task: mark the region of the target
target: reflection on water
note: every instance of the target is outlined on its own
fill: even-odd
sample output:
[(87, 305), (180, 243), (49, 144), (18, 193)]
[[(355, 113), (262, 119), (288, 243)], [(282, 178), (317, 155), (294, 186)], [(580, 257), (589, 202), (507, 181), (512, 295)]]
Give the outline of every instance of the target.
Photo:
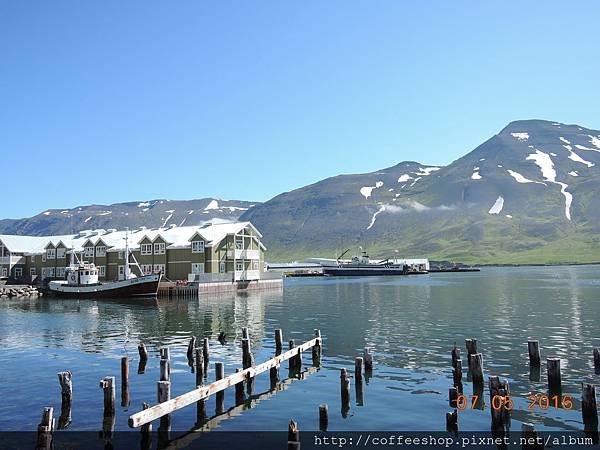
[[(292, 384), (281, 395), (267, 396), (231, 420), (219, 421), (215, 426), (225, 430), (285, 430), (290, 417), (294, 417), (304, 430), (318, 429), (318, 404), (327, 403), (330, 408), (329, 430), (444, 430), (448, 388), (452, 383), (450, 351), (455, 341), (461, 350), (465, 367), (464, 338), (477, 338), (479, 350), (483, 352), (485, 373), (508, 378), (517, 410), (513, 411), (513, 429), (521, 429), (514, 421), (532, 421), (538, 429), (582, 429), (580, 410), (528, 410), (527, 394), (546, 392), (545, 357), (562, 357), (563, 393), (572, 394), (579, 409), (580, 382), (599, 382), (592, 365), (592, 348), (599, 345), (596, 325), (600, 317), (600, 266), (572, 267), (488, 268), (476, 273), (384, 278), (323, 278), (287, 280), (283, 291), (177, 300), (138, 301), (11, 300), (0, 302), (0, 364), (6, 374), (0, 393), (5, 401), (0, 405), (0, 430), (34, 429), (44, 405), (60, 410), (60, 391), (55, 373), (65, 370), (73, 371), (74, 394), (70, 429), (99, 430), (102, 425), (102, 393), (98, 388), (98, 379), (111, 375), (119, 376), (119, 359), (127, 354), (130, 360), (129, 405), (118, 409), (115, 429), (125, 429), (128, 415), (140, 409), (141, 401), (155, 402), (158, 376), (158, 347), (171, 346), (172, 370), (172, 396), (191, 390), (196, 382), (185, 355), (190, 336), (211, 339), (211, 357), (207, 381), (214, 379), (214, 361), (225, 362), (226, 376), (241, 366), (241, 328), (248, 327), (257, 363), (266, 360), (274, 353), (274, 328), (283, 328), (284, 340), (295, 339), (297, 343), (311, 339), (316, 328), (321, 329), (324, 339), (323, 367), (307, 380)], [(361, 390), (352, 385), (351, 408), (345, 419), (340, 413), (339, 369), (346, 366), (352, 374), (354, 360), (366, 345), (374, 349), (375, 369)], [(459, 425), (462, 430), (489, 430), (491, 414), (484, 398), (484, 409), (460, 412)], [(540, 374), (531, 373), (527, 361), (527, 338), (539, 339), (543, 363)], [(197, 414), (193, 406), (172, 415), (173, 431), (193, 428)], [(137, 374), (137, 345), (143, 340), (151, 356), (143, 373)], [(256, 379), (255, 392), (269, 392), (268, 373)], [(225, 409), (234, 406), (233, 391), (225, 394)], [(464, 373), (465, 395), (473, 393)], [(207, 403), (207, 411), (214, 411), (214, 397)], [(222, 345), (216, 338), (221, 332), (226, 336)]]

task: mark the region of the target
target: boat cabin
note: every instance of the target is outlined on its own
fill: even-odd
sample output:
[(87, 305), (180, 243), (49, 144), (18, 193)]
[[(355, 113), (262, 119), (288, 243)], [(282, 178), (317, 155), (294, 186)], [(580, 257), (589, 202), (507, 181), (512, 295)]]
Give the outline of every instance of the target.
[(65, 273), (66, 278), (68, 285), (91, 285), (99, 283), (98, 268), (92, 263), (85, 263), (76, 265), (72, 265), (66, 268)]

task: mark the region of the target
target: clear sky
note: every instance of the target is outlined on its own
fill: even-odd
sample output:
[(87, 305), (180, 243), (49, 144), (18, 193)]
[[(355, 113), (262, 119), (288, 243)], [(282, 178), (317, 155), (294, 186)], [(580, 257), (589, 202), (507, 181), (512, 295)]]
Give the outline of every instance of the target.
[(600, 2), (448, 1), (309, 1), (303, 2), (269, 1), (54, 1), (0, 0), (0, 159), (2, 192), (0, 218), (29, 216), (49, 208), (161, 198), (176, 199), (214, 197), (260, 201), (332, 175), (372, 171), (407, 160), (444, 165), (465, 154), (515, 119), (542, 118), (600, 129), (600, 35), (598, 25)]

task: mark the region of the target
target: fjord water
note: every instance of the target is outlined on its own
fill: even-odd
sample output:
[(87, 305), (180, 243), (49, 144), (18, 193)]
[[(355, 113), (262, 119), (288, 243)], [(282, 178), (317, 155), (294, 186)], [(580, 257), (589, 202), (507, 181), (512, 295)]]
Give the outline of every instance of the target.
[[(450, 351), (455, 341), (460, 348), (466, 368), (464, 338), (475, 337), (484, 356), (484, 373), (508, 378), (515, 404), (512, 429), (520, 430), (519, 421), (533, 422), (538, 430), (582, 430), (580, 406), (581, 381), (600, 381), (593, 368), (592, 349), (600, 344), (600, 266), (564, 266), (554, 267), (485, 268), (479, 273), (433, 274), (413, 277), (285, 279), (283, 291), (138, 303), (129, 301), (17, 300), (0, 301), (0, 360), (1, 374), (0, 430), (34, 430), (45, 405), (60, 410), (60, 392), (56, 373), (67, 369), (73, 372), (74, 394), (71, 430), (100, 430), (102, 425), (102, 394), (97, 382), (105, 376), (116, 375), (117, 393), (116, 429), (127, 429), (127, 416), (140, 410), (141, 401), (155, 403), (159, 366), (158, 347), (169, 344), (172, 358), (172, 397), (192, 389), (196, 380), (185, 358), (189, 336), (209, 337), (211, 346), (209, 381), (214, 380), (214, 361), (224, 361), (226, 376), (241, 366), (241, 328), (248, 326), (257, 363), (274, 354), (274, 329), (283, 328), (284, 340), (294, 339), (298, 343), (312, 338), (316, 327), (324, 336), (324, 352), (321, 369), (252, 405), (251, 409), (219, 423), (220, 430), (286, 430), (289, 419), (294, 418), (303, 430), (318, 430), (318, 405), (329, 404), (329, 430), (444, 431), (448, 389), (452, 382)], [(575, 409), (528, 410), (528, 393), (546, 393), (545, 357), (560, 356), (563, 368), (563, 393), (575, 397)], [(339, 369), (346, 366), (353, 373), (354, 360), (366, 345), (373, 348), (375, 368), (364, 389), (363, 405), (357, 405), (353, 379), (351, 383), (351, 408), (345, 419), (340, 412)], [(486, 382), (485, 409), (460, 412), (459, 425), (462, 430), (490, 430), (490, 414)], [(530, 381), (526, 339), (539, 338), (543, 360), (541, 381)], [(197, 409), (192, 405), (172, 415), (173, 436), (194, 426)], [(130, 406), (120, 407), (120, 357), (130, 358)], [(144, 374), (137, 374), (137, 343), (144, 340), (151, 355)], [(269, 391), (268, 373), (256, 378), (255, 394)], [(235, 405), (232, 388), (225, 393), (225, 409)], [(221, 346), (216, 338), (220, 330), (225, 332), (228, 342)], [(207, 412), (212, 416), (215, 406), (214, 397), (207, 402)], [(473, 391), (464, 371), (465, 395)], [(310, 367), (310, 351), (304, 354), (304, 367)], [(282, 378), (288, 373), (286, 363), (280, 370)]]

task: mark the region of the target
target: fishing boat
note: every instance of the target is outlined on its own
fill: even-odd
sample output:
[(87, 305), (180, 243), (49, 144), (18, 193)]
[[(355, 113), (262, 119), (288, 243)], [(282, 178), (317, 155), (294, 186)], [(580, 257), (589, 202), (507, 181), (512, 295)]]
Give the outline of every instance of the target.
[[(130, 269), (130, 253), (126, 238), (126, 245), (124, 255), (125, 259), (124, 270), (124, 279), (119, 281), (99, 282), (98, 268), (92, 263), (79, 260), (75, 261), (76, 255), (72, 250), (70, 264), (65, 270), (65, 279), (50, 281), (46, 289), (49, 294), (61, 297), (86, 299), (93, 298), (123, 298), (156, 297), (162, 274), (156, 274), (137, 276)], [(139, 267), (136, 260), (135, 264)]]
[(369, 257), (366, 251), (362, 251), (360, 255), (356, 255), (348, 262), (342, 262), (341, 259), (350, 249), (348, 249), (336, 258), (337, 264), (334, 266), (323, 266), (323, 274), (326, 276), (376, 276), (426, 274), (428, 270), (423, 270), (417, 267), (411, 266), (407, 264), (397, 264), (388, 259), (377, 262), (372, 262)]

